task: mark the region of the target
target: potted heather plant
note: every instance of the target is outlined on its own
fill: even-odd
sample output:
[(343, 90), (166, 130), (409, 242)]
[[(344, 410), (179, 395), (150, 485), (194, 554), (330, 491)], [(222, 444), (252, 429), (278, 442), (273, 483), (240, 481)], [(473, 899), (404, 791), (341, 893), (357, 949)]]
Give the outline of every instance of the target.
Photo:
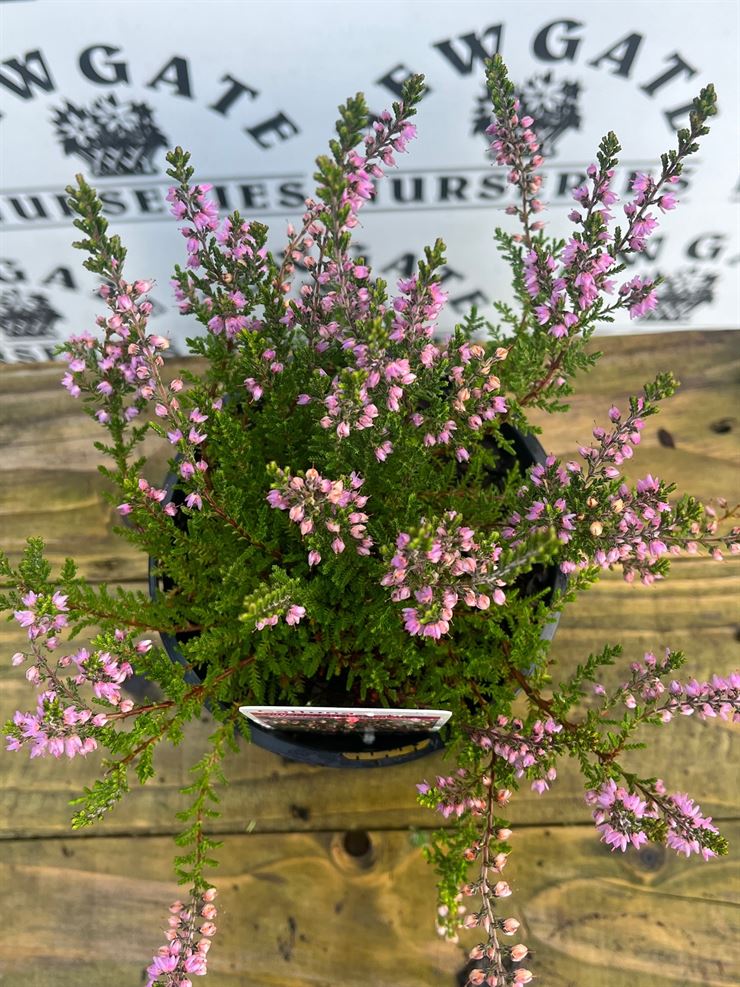
[[(39, 692), (35, 710), (17, 713), (6, 729), (8, 750), (67, 758), (105, 747), (103, 774), (78, 801), (73, 826), (87, 826), (116, 805), (128, 788), (130, 771), (146, 783), (158, 743), (175, 741), (206, 703), (216, 721), (210, 747), (196, 767), (175, 869), (190, 898), (173, 904), (167, 940), (149, 965), (148, 987), (191, 987), (191, 976), (205, 974), (215, 923), (210, 801), (248, 724), (239, 707), (305, 705), (332, 698), (326, 705), (450, 712), (442, 737), (454, 764), (448, 774), (418, 785), (420, 800), (447, 820), (425, 849), (439, 873), (438, 930), (453, 938), (462, 926), (477, 931), (467, 983), (503, 986), (531, 981), (525, 944), (507, 944), (519, 925), (498, 907), (511, 890), (502, 876), (510, 845), (504, 806), (522, 783), (544, 793), (555, 780), (559, 757), (574, 756), (583, 768), (588, 803), (603, 841), (618, 851), (655, 839), (681, 854), (721, 855), (727, 844), (690, 797), (623, 768), (620, 757), (642, 725), (668, 722), (675, 714), (738, 717), (738, 675), (702, 683), (680, 677), (681, 653), (633, 656), (622, 686), (607, 693), (599, 674), (621, 654), (617, 645), (588, 656), (565, 682), (547, 662), (553, 622), (562, 608), (609, 568), (648, 585), (666, 575), (674, 553), (740, 549), (740, 528), (719, 528), (722, 517), (650, 474), (631, 487), (619, 469), (639, 443), (643, 423), (676, 388), (671, 374), (662, 371), (622, 408), (610, 406), (577, 460), (561, 462), (533, 446), (530, 409), (565, 413), (574, 380), (598, 358), (584, 347), (598, 326), (623, 309), (636, 318), (656, 306), (656, 283), (624, 274), (624, 255), (642, 251), (662, 214), (675, 208), (674, 185), (715, 110), (714, 90), (706, 88), (655, 175), (636, 174), (620, 226), (614, 224), (612, 180), (620, 147), (613, 133), (604, 138), (583, 186), (574, 190), (573, 233), (566, 241), (547, 237), (541, 217), (539, 149), (531, 118), (522, 117), (503, 63), (497, 56), (486, 67), (493, 108), (492, 151), (514, 188), (517, 231), (495, 233), (502, 255), (511, 267), (514, 304), (497, 303), (497, 325), (470, 313), (444, 341), (433, 334), (445, 296), (440, 284), (443, 243), (427, 248), (415, 274), (392, 289), (351, 252), (351, 233), (378, 180), (414, 135), (413, 117), (423, 93), (422, 77), (408, 79), (400, 101), (371, 124), (361, 94), (343, 105), (329, 155), (317, 159), (317, 193), (279, 256), (267, 249), (267, 229), (235, 213), (222, 220), (182, 149), (169, 153), (170, 203), (187, 242), (187, 264), (174, 272), (179, 308), (206, 329), (189, 343), (198, 361), (180, 378), (166, 372), (166, 339), (147, 330), (149, 281), (129, 279), (122, 243), (109, 232), (98, 196), (81, 177), (69, 193), (88, 268), (100, 276), (107, 314), (98, 318), (99, 332), (71, 338), (64, 385), (100, 423), (123, 536), (151, 558), (153, 594), (112, 591), (84, 583), (71, 560), (53, 574), (38, 540), (30, 539), (20, 566), (3, 559), (4, 605), (27, 632), (29, 644), (12, 658)], [(170, 481), (148, 470), (141, 443), (153, 431), (170, 451)], [(162, 697), (136, 702), (124, 690), (133, 673), (157, 684)], [(89, 645), (77, 649), (66, 641), (89, 626), (99, 630)], [(586, 691), (597, 699), (585, 715), (577, 710)], [(517, 718), (511, 708), (517, 693), (528, 711)], [(169, 653), (151, 639), (156, 630), (170, 641)]]

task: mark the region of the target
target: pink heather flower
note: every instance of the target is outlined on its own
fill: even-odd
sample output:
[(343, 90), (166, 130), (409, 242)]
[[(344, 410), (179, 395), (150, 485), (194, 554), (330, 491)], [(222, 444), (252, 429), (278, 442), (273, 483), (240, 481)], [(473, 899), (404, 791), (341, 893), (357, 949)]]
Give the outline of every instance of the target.
[(131, 505), (127, 503), (123, 503), (117, 506), (117, 510), (123, 517), (131, 513), (132, 509)]
[(533, 974), (528, 969), (520, 968), (514, 973), (513, 984), (518, 985), (522, 985), (530, 983), (533, 979)]
[(712, 823), (711, 817), (703, 817), (699, 806), (685, 793), (675, 793), (668, 798), (664, 812), (669, 828), (666, 838), (666, 845), (677, 853), (687, 857), (694, 853), (701, 853), (705, 860), (715, 856), (714, 852), (705, 845), (702, 837), (705, 832), (717, 834), (718, 830)]
[(185, 502), (188, 507), (192, 509), (194, 508), (200, 510), (202, 509), (202, 500), (199, 494), (195, 492), (191, 492), (191, 493), (187, 495)]
[(392, 441), (385, 441), (379, 445), (381, 446), (376, 447), (374, 451), (376, 457), (378, 461), (385, 461), (388, 456), (392, 453), (393, 449)]
[(597, 826), (602, 835), (602, 839), (613, 851), (618, 849), (624, 852), (630, 843), (637, 849), (647, 842), (647, 836), (642, 827), (641, 821), (645, 814), (647, 807), (646, 802), (623, 788), (617, 786), (613, 779), (609, 779), (599, 790), (587, 792), (586, 800), (596, 806), (593, 816)]
[(61, 384), (67, 389), (69, 394), (73, 397), (79, 397), (81, 393), (81, 389), (74, 381), (74, 379), (71, 374), (67, 373), (62, 377)]
[(297, 625), (305, 615), (306, 611), (304, 607), (295, 605), (291, 605), (286, 614), (285, 619), (286, 624), (291, 625)]
[(280, 617), (276, 614), (274, 614), (267, 617), (259, 619), (255, 625), (257, 630), (261, 630), (268, 627), (276, 626)]
[(422, 626), (418, 618), (418, 614), (416, 608), (405, 608), (402, 612), (404, 620), (404, 625), (407, 632), (412, 635), (420, 634), (422, 630)]

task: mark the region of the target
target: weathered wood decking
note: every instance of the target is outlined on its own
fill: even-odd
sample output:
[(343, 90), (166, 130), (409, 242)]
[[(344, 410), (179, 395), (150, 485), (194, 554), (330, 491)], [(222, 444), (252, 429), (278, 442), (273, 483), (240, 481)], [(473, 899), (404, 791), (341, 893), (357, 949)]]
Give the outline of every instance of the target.
[[(289, 764), (257, 749), (246, 748), (229, 763), (230, 780), (214, 830), (222, 835), (219, 926), (206, 983), (218, 987), (456, 987), (466, 952), (434, 936), (434, 878), (413, 846), (413, 830), (437, 822), (414, 804), (414, 782), (436, 770), (437, 759), (388, 770), (335, 772)], [(542, 798), (524, 791), (511, 805), (516, 831), (507, 877), (514, 888), (510, 911), (524, 919), (523, 939), (536, 954), (530, 965), (547, 987), (728, 987), (739, 982), (740, 814), (737, 801), (738, 759), (729, 725), (682, 719), (653, 735), (653, 747), (640, 766), (694, 796), (731, 839), (731, 857), (708, 864), (678, 859), (653, 846), (628, 855), (610, 854), (594, 834), (577, 773), (565, 766), (553, 791)], [(26, 755), (0, 753), (0, 879), (4, 936), (0, 956), (1, 987), (115, 987), (140, 984), (145, 964), (161, 941), (168, 903), (177, 893), (171, 870), (178, 792), (210, 728), (206, 721), (194, 726), (181, 748), (160, 752), (157, 775), (94, 830), (70, 833), (68, 800), (93, 778), (93, 763), (28, 762)], [(73, 554), (92, 580), (141, 585), (146, 561), (109, 533), (114, 517), (99, 497), (102, 486), (91, 441), (98, 430), (58, 385), (59, 366), (7, 366), (0, 371), (2, 471), (0, 475), (0, 546), (16, 556), (28, 534), (44, 536), (52, 561)], [(660, 369), (673, 369), (684, 384), (681, 392), (647, 428), (630, 475), (653, 472), (702, 497), (740, 497), (739, 332), (610, 338), (601, 347), (608, 353), (575, 398), (567, 430), (562, 416), (547, 424), (543, 442), (550, 451), (564, 456), (589, 437), (592, 424)], [(648, 589), (607, 577), (563, 617), (553, 651), (564, 671), (606, 642), (624, 641), (626, 662), (667, 644), (687, 651), (694, 675), (737, 668), (740, 651), (740, 565), (681, 558), (664, 584)], [(33, 703), (33, 691), (8, 658), (21, 642), (16, 624), (1, 624), (0, 719)], [(359, 858), (346, 852), (343, 839), (348, 830), (367, 831), (372, 847)]]

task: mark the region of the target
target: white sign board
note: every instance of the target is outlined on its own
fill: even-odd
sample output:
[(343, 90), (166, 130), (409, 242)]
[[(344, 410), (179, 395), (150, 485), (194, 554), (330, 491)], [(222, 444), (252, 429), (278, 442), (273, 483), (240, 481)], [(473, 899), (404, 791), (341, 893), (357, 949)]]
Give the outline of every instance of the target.
[(643, 323), (618, 322), (610, 331), (740, 328), (738, 305), (738, 17), (733, 0), (686, 2), (474, 2), (250, 0), (246, 2), (171, 0), (0, 0), (3, 51), (0, 55), (2, 182), (0, 201), (0, 360), (47, 359), (60, 338), (92, 327), (101, 302), (92, 295), (96, 280), (82, 269), (63, 189), (79, 170), (98, 188), (113, 227), (129, 247), (128, 277), (156, 279), (154, 328), (172, 339), (176, 353), (195, 326), (176, 312), (168, 285), (172, 265), (184, 259), (184, 245), (166, 205), (165, 150), (177, 143), (191, 150), (198, 180), (212, 182), (225, 212), (235, 208), (272, 226), (272, 245), (279, 250), (286, 224), (300, 217), (303, 198), (312, 192), (313, 159), (328, 145), (339, 101), (361, 89), (376, 113), (396, 99), (401, 81), (411, 72), (424, 72), (430, 88), (416, 120), (420, 134), (364, 210), (356, 241), (377, 272), (390, 280), (408, 274), (423, 246), (441, 235), (447, 245), (448, 327), (473, 304), (492, 318), (491, 299), (508, 296), (507, 271), (494, 250), (492, 229), (513, 222), (503, 211), (510, 199), (503, 172), (490, 163), (484, 129), (491, 122), (482, 69), (485, 57), (500, 50), (545, 146), (545, 217), (553, 233), (566, 233), (571, 190), (581, 179), (604, 130), (616, 130), (624, 149), (616, 190), (625, 195), (632, 173), (654, 167), (660, 152), (671, 147), (699, 88), (712, 80), (720, 95), (720, 113), (679, 188), (680, 210), (664, 217), (645, 254), (634, 259), (634, 273), (665, 275), (659, 308)]

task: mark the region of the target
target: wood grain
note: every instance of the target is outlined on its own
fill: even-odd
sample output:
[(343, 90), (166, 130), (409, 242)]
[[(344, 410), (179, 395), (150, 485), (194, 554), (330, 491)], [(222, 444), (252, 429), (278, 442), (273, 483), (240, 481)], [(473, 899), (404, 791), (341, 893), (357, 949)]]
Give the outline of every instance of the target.
[[(218, 933), (210, 956), (208, 984), (225, 987), (456, 987), (475, 933), (456, 946), (437, 939), (433, 926), (434, 878), (406, 832), (369, 831), (370, 852), (358, 858), (347, 854), (342, 833), (225, 836), (221, 855)], [(516, 848), (506, 873), (514, 891), (501, 915), (516, 915), (524, 925), (519, 937), (534, 952), (531, 961), (548, 987), (732, 987), (740, 978), (738, 860), (683, 861), (650, 847), (635, 855), (613, 855), (580, 827), (534, 828), (516, 832)], [(4, 987), (101, 987), (141, 983), (143, 967), (160, 942), (167, 904), (180, 893), (168, 874), (172, 842), (158, 837), (137, 839), (17, 840), (3, 846), (0, 873), (6, 905), (5, 940), (13, 945), (0, 955), (0, 981)], [(740, 825), (733, 823), (726, 830), (738, 843)]]
[[(331, 771), (295, 765), (246, 745), (230, 762), (221, 818), (213, 826), (226, 840), (221, 856), (222, 919), (208, 982), (214, 987), (407, 987), (454, 987), (465, 960), (462, 947), (439, 942), (433, 931), (433, 876), (410, 843), (410, 831), (431, 825), (430, 815), (414, 804), (414, 783), (444, 767), (441, 756), (383, 771)], [(0, 756), (0, 869), (6, 940), (13, 945), (0, 951), (0, 983), (5, 987), (111, 987), (138, 982), (166, 919), (166, 904), (176, 892), (171, 877), (173, 818), (181, 804), (179, 792), (210, 731), (206, 714), (178, 748), (159, 751), (156, 776), (91, 832), (68, 832), (69, 800), (94, 778), (94, 762), (28, 762), (21, 754)], [(653, 847), (633, 855), (610, 855), (592, 832), (578, 773), (565, 764), (552, 791), (543, 797), (522, 791), (512, 806), (517, 842), (508, 872), (539, 978), (552, 987), (671, 987), (693, 984), (727, 987), (740, 979), (737, 939), (738, 857), (710, 863), (678, 860)], [(117, 517), (100, 496), (106, 488), (92, 444), (100, 432), (59, 386), (59, 366), (13, 366), (0, 369), (0, 440), (4, 453), (0, 484), (0, 546), (16, 558), (28, 534), (44, 536), (53, 563), (73, 554), (89, 579), (142, 587), (146, 562), (110, 531)], [(705, 499), (721, 495), (740, 500), (740, 332), (609, 338), (600, 345), (606, 355), (573, 399), (571, 415), (544, 422), (543, 444), (556, 455), (570, 456), (613, 402), (621, 404), (658, 370), (674, 369), (684, 387), (648, 427), (628, 473), (633, 479), (650, 471)], [(616, 641), (625, 643), (624, 663), (669, 645), (687, 651), (690, 673), (700, 676), (737, 667), (740, 648), (740, 565), (688, 558), (677, 560), (668, 581), (647, 589), (607, 576), (563, 616), (553, 650), (554, 674), (566, 674), (591, 651)], [(724, 723), (683, 719), (653, 734), (651, 750), (639, 758), (641, 772), (661, 775), (673, 789), (690, 791), (739, 843), (737, 732)], [(6, 660), (0, 661), (0, 719), (33, 703), (33, 690)], [(374, 849), (369, 859), (354, 860), (341, 847), (347, 830), (369, 831)], [(22, 640), (15, 624), (0, 625), (0, 654), (10, 655)], [(149, 469), (153, 481), (165, 470), (161, 456)]]

